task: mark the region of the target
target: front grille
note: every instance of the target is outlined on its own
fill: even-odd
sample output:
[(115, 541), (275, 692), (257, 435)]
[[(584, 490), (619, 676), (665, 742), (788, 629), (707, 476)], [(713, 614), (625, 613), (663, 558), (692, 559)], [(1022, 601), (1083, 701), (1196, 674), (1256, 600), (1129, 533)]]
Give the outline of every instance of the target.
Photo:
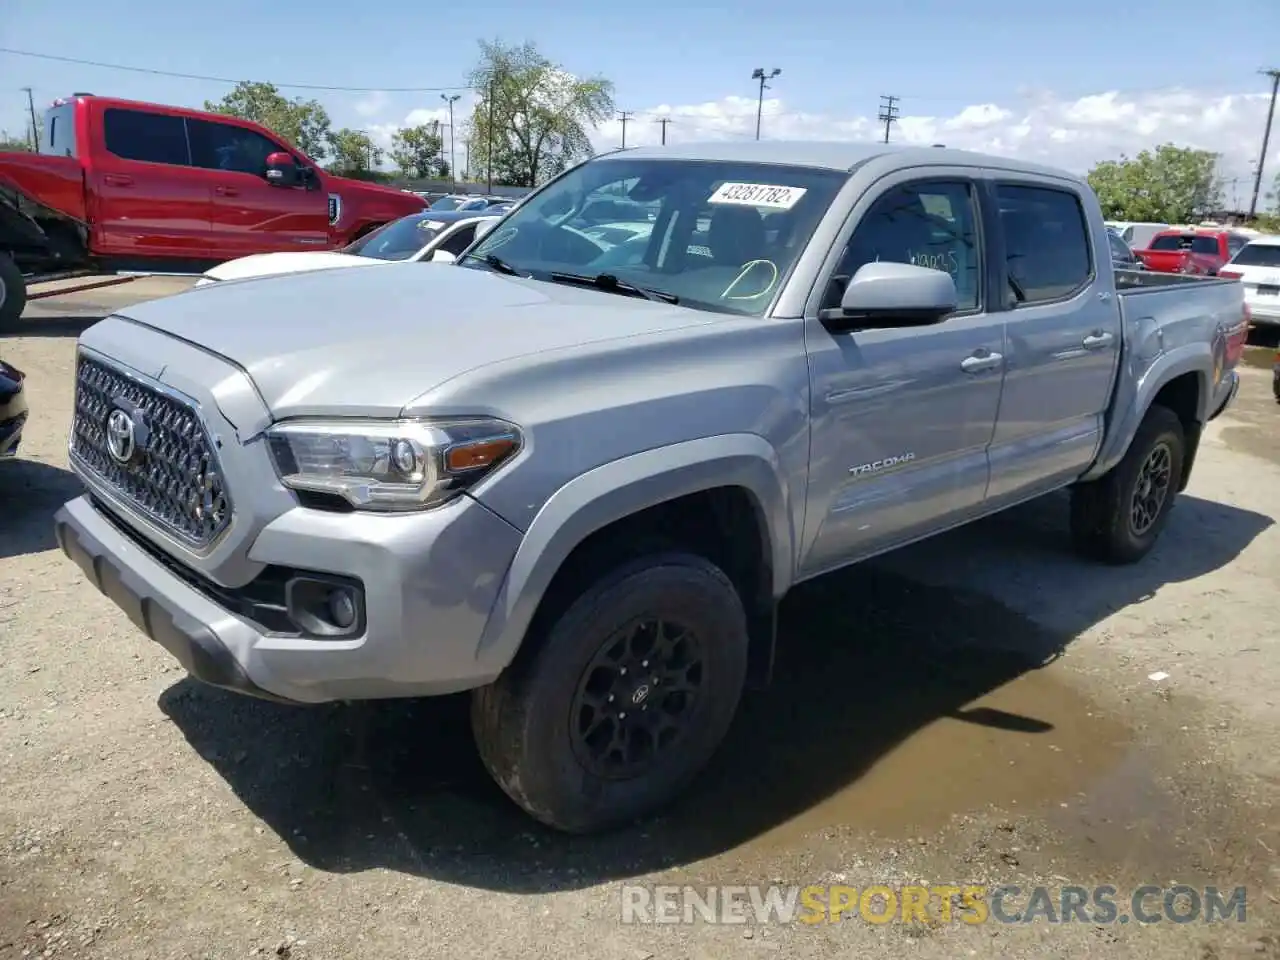
[[(213, 443), (194, 409), (188, 404), (89, 357), (80, 356), (77, 367), (75, 412), (69, 449), (80, 465), (135, 511), (181, 541), (198, 549), (209, 545), (226, 529), (231, 517), (231, 504)], [(108, 435), (108, 419), (119, 410), (115, 450)]]

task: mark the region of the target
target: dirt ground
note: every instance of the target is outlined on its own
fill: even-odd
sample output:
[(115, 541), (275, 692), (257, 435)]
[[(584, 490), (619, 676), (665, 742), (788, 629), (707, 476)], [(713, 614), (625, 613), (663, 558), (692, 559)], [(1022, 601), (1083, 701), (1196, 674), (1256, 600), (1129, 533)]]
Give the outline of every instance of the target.
[[(49, 518), (79, 487), (64, 467), (75, 337), (94, 318), (137, 299), (175, 292), (184, 281), (155, 279), (33, 303), (26, 329), (0, 342), (3, 357), (27, 373), (32, 414), (21, 462), (0, 466), (0, 958), (464, 957), (705, 958), (753, 957), (1024, 958), (1280, 958), (1280, 614), (1277, 610), (1280, 408), (1270, 396), (1269, 350), (1250, 358), (1237, 407), (1208, 428), (1194, 477), (1156, 553), (1133, 569), (1094, 568), (1068, 552), (1063, 499), (1054, 497), (799, 589), (785, 604), (776, 686), (750, 699), (717, 761), (685, 799), (661, 819), (609, 837), (565, 839), (528, 822), (485, 777), (471, 748), (464, 701), (284, 708), (202, 688), (130, 624), (56, 549)], [(1138, 884), (1247, 887), (1246, 922), (870, 923), (856, 917), (837, 924), (622, 924), (623, 883), (692, 885), (805, 884), (1014, 884), (1021, 887), (1113, 884), (1124, 898)]]

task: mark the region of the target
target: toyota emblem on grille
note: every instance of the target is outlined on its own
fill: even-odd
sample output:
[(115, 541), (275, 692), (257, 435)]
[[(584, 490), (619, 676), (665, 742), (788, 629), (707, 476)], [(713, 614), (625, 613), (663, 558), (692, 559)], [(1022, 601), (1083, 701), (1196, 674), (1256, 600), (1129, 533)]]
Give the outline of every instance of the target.
[(108, 451), (113, 459), (120, 464), (127, 464), (134, 456), (136, 449), (135, 425), (131, 416), (123, 409), (117, 407), (112, 409), (107, 418), (105, 432)]

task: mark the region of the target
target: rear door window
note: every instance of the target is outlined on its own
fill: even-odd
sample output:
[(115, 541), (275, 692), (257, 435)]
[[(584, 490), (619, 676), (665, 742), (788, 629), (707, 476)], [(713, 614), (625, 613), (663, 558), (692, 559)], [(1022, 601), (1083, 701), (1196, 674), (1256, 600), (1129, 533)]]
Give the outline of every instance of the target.
[(1040, 303), (1070, 298), (1088, 285), (1094, 277), (1089, 228), (1078, 196), (1072, 192), (1048, 187), (1000, 184), (997, 193), (1005, 241), (1007, 269), (1013, 302), (1018, 303)]
[(189, 166), (191, 161), (184, 117), (120, 108), (107, 108), (102, 116), (106, 150), (120, 159), (174, 165)]

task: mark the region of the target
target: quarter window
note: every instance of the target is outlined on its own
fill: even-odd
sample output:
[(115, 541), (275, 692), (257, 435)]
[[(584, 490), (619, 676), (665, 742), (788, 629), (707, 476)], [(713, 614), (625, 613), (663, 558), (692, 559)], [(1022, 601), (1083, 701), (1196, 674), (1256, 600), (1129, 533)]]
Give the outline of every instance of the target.
[(870, 262), (883, 261), (913, 264), (947, 272), (954, 280), (957, 292), (957, 310), (963, 311), (976, 309), (980, 302), (981, 257), (978, 239), (976, 210), (971, 184), (961, 181), (929, 181), (899, 186), (878, 198), (856, 226), (827, 291), (823, 307), (837, 307), (846, 286), (858, 269)]
[(103, 130), (106, 150), (120, 159), (184, 166), (190, 165), (190, 161), (185, 120), (179, 116), (116, 108), (104, 110)]
[(460, 228), (452, 235), (441, 243), (438, 247), (456, 256), (460, 255), (474, 240), (476, 225), (470, 224)]
[(1078, 198), (1074, 193), (1050, 188), (1003, 184), (996, 187), (1006, 248), (1006, 264), (1010, 284), (1009, 299), (1017, 303), (1033, 303), (1053, 301), (1071, 296), (1089, 283), (1093, 273), (1088, 227)]

